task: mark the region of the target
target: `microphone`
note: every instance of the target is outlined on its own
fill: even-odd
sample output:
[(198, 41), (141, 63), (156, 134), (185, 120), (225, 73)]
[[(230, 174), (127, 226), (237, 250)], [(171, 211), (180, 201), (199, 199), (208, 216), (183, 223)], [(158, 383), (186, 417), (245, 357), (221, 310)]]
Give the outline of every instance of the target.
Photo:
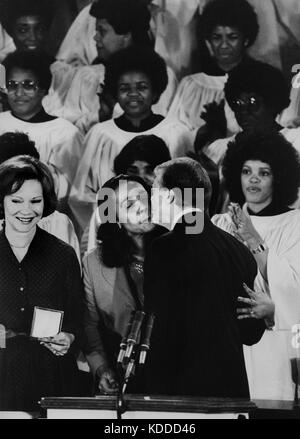
[(143, 341), (140, 346), (140, 351), (139, 364), (145, 364), (146, 356), (150, 348), (150, 341), (152, 333), (155, 316), (152, 312), (148, 318), (148, 319), (145, 330)]
[(129, 336), (130, 331), (132, 326), (135, 313), (134, 309), (133, 311), (132, 309), (126, 328), (125, 332), (120, 344), (120, 349), (117, 361), (118, 364), (121, 364), (123, 361), (127, 346), (127, 340)]
[(138, 342), (138, 338), (140, 334), (141, 327), (145, 314), (143, 311), (136, 311), (134, 317), (132, 324), (130, 333), (127, 339), (127, 348), (124, 357), (125, 364), (127, 364), (132, 355), (133, 349), (137, 343)]

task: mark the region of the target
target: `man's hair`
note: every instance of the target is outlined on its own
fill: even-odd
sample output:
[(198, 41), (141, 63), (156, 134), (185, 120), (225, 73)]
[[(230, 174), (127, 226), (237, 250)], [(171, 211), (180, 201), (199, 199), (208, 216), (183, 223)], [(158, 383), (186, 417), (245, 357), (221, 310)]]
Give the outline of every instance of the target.
[(232, 72), (229, 76), (227, 83), (225, 85), (225, 97), (231, 107), (233, 100), (238, 98), (243, 92), (250, 93), (256, 93), (263, 98), (265, 104), (275, 117), (284, 110), (290, 103), (289, 94), (289, 87), (281, 71), (274, 67), (265, 63), (255, 62), (246, 68), (245, 70)]
[(4, 219), (4, 208), (3, 204), (5, 196), (13, 194), (19, 190), (25, 181), (30, 180), (36, 180), (40, 182), (43, 190), (44, 204), (43, 216), (47, 216), (54, 212), (57, 200), (54, 187), (54, 182), (50, 171), (47, 166), (35, 158), (27, 155), (23, 155), (19, 156), (13, 157), (0, 164), (0, 219)]
[(197, 194), (197, 189), (201, 188), (204, 189), (204, 202), (205, 210), (208, 211), (212, 190), (211, 183), (207, 173), (198, 161), (187, 157), (182, 157), (180, 158), (173, 159), (160, 165), (155, 168), (155, 172), (162, 171), (160, 181), (160, 186), (170, 190), (173, 189), (179, 190), (183, 197), (184, 193), (184, 189), (192, 189), (192, 195), (191, 199), (183, 200), (184, 204), (188, 200), (188, 204), (196, 208), (198, 199)]
[(244, 163), (249, 160), (258, 160), (270, 165), (273, 176), (273, 200), (276, 205), (281, 206), (287, 206), (296, 201), (298, 194), (298, 188), (300, 184), (300, 167), (299, 156), (295, 148), (279, 133), (251, 134), (239, 133), (232, 142), (229, 143), (223, 162), (222, 170), (226, 187), (229, 193), (231, 201), (243, 204), (245, 200), (241, 185), (241, 174)]
[(257, 36), (259, 28), (257, 15), (253, 7), (245, 0), (211, 0), (204, 9), (201, 18), (201, 30), (205, 38), (209, 40), (214, 29), (218, 26), (226, 26), (236, 28), (242, 33), (248, 42), (247, 47), (251, 46), (254, 42)]
[(97, 19), (105, 19), (113, 28), (117, 34), (122, 35), (131, 33), (134, 44), (150, 45), (151, 43), (148, 31), (149, 33), (151, 15), (146, 5), (139, 0), (98, 0), (92, 4), (90, 10), (90, 14)]
[(0, 164), (6, 160), (19, 155), (29, 155), (39, 160), (40, 156), (35, 146), (35, 142), (29, 139), (28, 135), (22, 132), (6, 132), (0, 136)]
[(121, 75), (131, 72), (142, 72), (149, 78), (154, 92), (157, 96), (156, 102), (158, 101), (160, 96), (166, 88), (168, 83), (168, 77), (166, 64), (162, 57), (156, 53), (153, 49), (140, 46), (133, 46), (123, 49), (112, 55), (107, 63), (105, 73), (105, 88), (115, 99), (117, 98), (118, 82)]
[(37, 53), (33, 51), (32, 52), (22, 51), (17, 50), (6, 57), (2, 64), (3, 64), (6, 70), (6, 79), (8, 79), (11, 71), (15, 68), (32, 72), (37, 78), (39, 83), (39, 87), (47, 92), (49, 89), (51, 84), (52, 78), (50, 67), (51, 63), (50, 57), (46, 54), (41, 52)]
[(138, 135), (125, 145), (125, 146), (114, 160), (114, 171), (116, 175), (127, 173), (128, 168), (137, 160), (144, 161), (150, 165), (152, 169), (153, 169), (160, 164), (171, 159), (169, 150), (165, 142), (159, 137), (155, 135)]
[(52, 22), (54, 14), (54, 8), (52, 0), (0, 0), (0, 12), (1, 22), (6, 31), (11, 35), (13, 31), (13, 28), (17, 19), (24, 16), (37, 16), (41, 17), (45, 25), (49, 28)]

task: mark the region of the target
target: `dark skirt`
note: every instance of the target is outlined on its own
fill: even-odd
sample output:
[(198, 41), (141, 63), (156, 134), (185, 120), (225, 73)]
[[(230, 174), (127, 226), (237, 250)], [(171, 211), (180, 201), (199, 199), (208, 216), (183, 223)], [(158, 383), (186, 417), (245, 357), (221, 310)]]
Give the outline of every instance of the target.
[(80, 380), (75, 357), (73, 354), (69, 353), (64, 356), (56, 356), (44, 346), (41, 346), (38, 342), (22, 336), (7, 339), (6, 347), (0, 350), (0, 410), (15, 411), (38, 411), (40, 398), (49, 396), (56, 397), (81, 396), (79, 385)]

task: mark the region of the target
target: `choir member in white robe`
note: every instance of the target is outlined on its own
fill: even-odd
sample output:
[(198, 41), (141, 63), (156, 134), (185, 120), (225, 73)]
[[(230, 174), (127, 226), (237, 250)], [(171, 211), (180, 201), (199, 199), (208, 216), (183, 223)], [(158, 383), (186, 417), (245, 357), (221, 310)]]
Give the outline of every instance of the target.
[[(39, 222), (39, 227), (59, 238), (73, 247), (77, 255), (80, 264), (81, 264), (79, 244), (72, 221), (64, 214), (56, 210), (48, 216), (42, 218)], [(27, 134), (20, 132), (7, 132), (4, 134), (0, 135), (0, 164), (5, 161), (17, 155), (29, 155), (35, 158), (39, 159), (39, 154), (34, 145), (34, 141), (30, 140)], [(2, 227), (4, 222), (0, 221), (0, 230)]]
[[(201, 26), (205, 40), (211, 54), (210, 58), (203, 66), (203, 71), (183, 78), (180, 83), (170, 109), (169, 114), (187, 125), (194, 135), (199, 128), (205, 125), (205, 120), (202, 116), (206, 105), (215, 101), (218, 105), (224, 97), (224, 85), (232, 72), (238, 72), (243, 78), (249, 68), (257, 62), (247, 55), (247, 49), (254, 43), (259, 29), (257, 16), (254, 10), (246, 0), (211, 0), (204, 9), (201, 19)], [(238, 132), (239, 128), (232, 112), (226, 103), (225, 108), (225, 114), (227, 122), (227, 135)]]
[(34, 52), (16, 52), (9, 55), (4, 62), (6, 72), (7, 88), (8, 92), (7, 96), (8, 104), (11, 110), (0, 114), (0, 133), (11, 131), (19, 131), (27, 133), (35, 143), (40, 155), (40, 159), (51, 167), (58, 181), (59, 199), (67, 196), (77, 169), (78, 164), (83, 152), (83, 138), (78, 129), (66, 120), (48, 115), (43, 108), (42, 100), (46, 93), (51, 81), (51, 77), (48, 60), (40, 54)]
[(85, 139), (84, 152), (75, 178), (70, 196), (70, 205), (83, 231), (91, 216), (95, 206), (97, 192), (104, 182), (113, 176), (113, 163), (114, 159), (124, 146), (139, 133), (147, 135), (154, 134), (163, 139), (169, 148), (172, 157), (183, 156), (193, 148), (191, 136), (187, 128), (176, 120), (153, 113), (152, 106), (157, 100), (167, 85), (167, 76), (165, 63), (162, 58), (151, 49), (132, 47), (118, 51), (112, 56), (106, 70), (105, 83), (110, 95), (120, 104), (124, 114), (118, 118), (96, 124), (89, 132)]
[[(87, 7), (79, 14), (78, 21), (74, 23), (74, 29), (70, 30), (70, 34), (78, 33), (83, 25), (84, 29), (84, 17), (89, 13), (92, 17), (95, 25), (93, 35), (88, 35), (92, 39), (96, 49), (96, 56), (98, 47), (98, 55), (89, 63), (92, 65), (82, 65), (85, 57), (80, 55), (76, 59), (76, 52), (66, 52), (70, 55), (59, 55), (57, 60), (52, 67), (52, 72), (55, 79), (52, 84), (48, 95), (43, 102), (46, 109), (50, 114), (66, 118), (76, 125), (85, 134), (89, 128), (100, 120), (105, 120), (100, 112), (103, 108), (103, 97), (99, 99), (102, 89), (106, 62), (109, 56), (121, 48), (127, 47), (133, 44), (150, 44), (148, 32), (150, 19), (150, 14), (146, 5), (137, 0), (100, 0), (96, 4)], [(172, 69), (168, 67), (168, 86), (156, 104), (154, 110), (163, 115), (167, 114), (177, 87), (177, 78)], [(120, 108), (115, 108), (114, 115), (120, 115)], [(64, 61), (59, 60), (64, 56), (68, 56)], [(86, 32), (81, 38), (87, 38)], [(90, 50), (90, 54), (95, 54), (94, 50)], [(92, 27), (89, 21), (88, 30)], [(88, 43), (91, 49), (92, 44)], [(109, 117), (113, 115), (111, 111)]]
[(268, 315), (269, 327), (258, 344), (250, 347), (244, 347), (244, 351), (251, 398), (279, 400), (293, 400), (296, 390), (295, 362), (300, 361), (300, 350), (294, 341), (296, 328), (300, 321), (300, 210), (290, 210), (287, 206), (294, 202), (297, 197), (300, 172), (299, 154), (278, 132), (264, 135), (250, 134), (251, 135), (239, 134), (234, 143), (229, 147), (224, 159), (223, 172), (231, 201), (236, 202), (230, 205), (229, 214), (215, 215), (212, 220), (218, 226), (232, 234), (245, 243), (253, 253), (258, 265), (258, 273), (255, 283), (255, 290), (262, 293), (248, 300), (250, 307), (244, 308), (241, 304), (241, 311), (245, 318), (264, 318), (265, 297), (270, 296), (275, 305), (274, 322)]
[[(225, 96), (242, 130), (246, 132), (254, 131), (259, 132), (273, 131), (280, 132), (300, 153), (300, 128), (284, 128), (275, 121), (278, 116), (288, 105), (289, 101), (289, 88), (281, 72), (277, 68), (261, 63), (256, 65), (253, 69), (249, 69), (247, 77), (242, 78), (236, 73), (232, 74), (225, 86)], [(203, 149), (206, 155), (218, 165), (220, 166), (227, 149), (228, 143), (234, 140), (235, 135), (230, 137), (218, 139)]]

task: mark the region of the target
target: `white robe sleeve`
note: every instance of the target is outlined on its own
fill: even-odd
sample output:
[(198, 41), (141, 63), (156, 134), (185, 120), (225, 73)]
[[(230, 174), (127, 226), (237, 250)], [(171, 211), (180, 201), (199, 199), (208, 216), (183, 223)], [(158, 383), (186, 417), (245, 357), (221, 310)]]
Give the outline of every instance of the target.
[[(82, 157), (74, 180), (69, 199), (70, 206), (80, 226), (84, 230), (89, 221), (94, 209), (96, 205), (96, 195), (100, 186), (101, 188), (102, 179), (100, 175), (100, 169), (104, 167), (103, 148), (107, 151), (106, 155), (110, 155), (112, 144), (106, 136), (102, 135), (99, 131), (99, 124), (91, 129), (86, 136), (84, 143), (84, 153)], [(105, 174), (111, 174), (109, 175), (102, 176), (110, 178), (113, 174), (112, 169), (111, 172), (106, 171)], [(106, 161), (106, 167), (108, 162)]]
[[(174, 117), (183, 123), (195, 134), (198, 129), (205, 124), (205, 121), (200, 117), (205, 105), (214, 101), (218, 103), (224, 98), (224, 86), (227, 80), (227, 76), (210, 76), (203, 73), (200, 73), (184, 77), (179, 85), (168, 114), (170, 117)], [(240, 129), (236, 121), (234, 114), (226, 101), (225, 106), (225, 114), (227, 121), (227, 131), (229, 135), (238, 132)]]
[(97, 55), (96, 45), (94, 40), (96, 19), (89, 14), (90, 5), (83, 8), (75, 19), (68, 31), (64, 39), (56, 56), (57, 59), (74, 65), (87, 65), (91, 64)]
[(159, 114), (165, 117), (168, 113), (170, 107), (174, 98), (178, 84), (178, 82), (174, 71), (169, 67), (167, 67), (168, 79), (168, 83), (167, 87), (160, 97), (159, 101), (155, 104), (152, 107), (152, 111), (157, 114)]
[(81, 260), (80, 255), (79, 244), (74, 228), (73, 224), (66, 214), (55, 211), (50, 215), (42, 218), (39, 222), (39, 227), (44, 230), (60, 239), (74, 248), (80, 264), (81, 266)]
[(47, 161), (49, 163), (59, 170), (59, 172), (65, 176), (70, 185), (72, 184), (74, 178), (83, 153), (84, 139), (82, 135), (76, 127), (66, 121), (53, 133), (53, 138), (48, 139), (52, 146)]
[(275, 329), (282, 330), (291, 330), (293, 325), (300, 323), (300, 233), (300, 220), (291, 224), (282, 236), (278, 235), (278, 245), (269, 249), (267, 268), (268, 272), (268, 280), (271, 296), (275, 303)]
[(15, 45), (12, 38), (11, 38), (0, 23), (0, 62), (1, 62), (5, 59), (8, 54), (15, 51), (16, 49)]

